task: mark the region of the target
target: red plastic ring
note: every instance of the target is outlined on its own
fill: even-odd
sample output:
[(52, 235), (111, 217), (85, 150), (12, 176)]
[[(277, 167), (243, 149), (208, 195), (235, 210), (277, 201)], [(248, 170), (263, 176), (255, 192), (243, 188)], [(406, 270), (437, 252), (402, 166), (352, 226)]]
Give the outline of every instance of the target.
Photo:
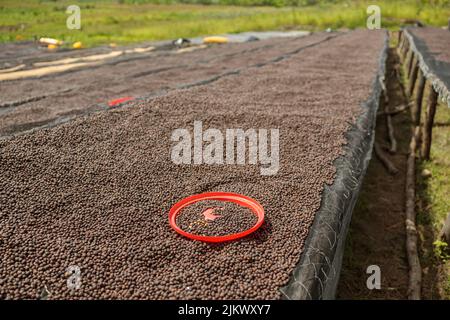
[[(238, 239), (246, 236), (256, 231), (261, 226), (264, 221), (264, 209), (257, 201), (249, 197), (235, 193), (221, 192), (208, 192), (200, 194), (193, 195), (183, 199), (175, 204), (169, 211), (169, 222), (171, 227), (178, 233), (188, 238), (205, 242), (224, 242)], [(182, 209), (194, 203), (203, 200), (213, 200), (233, 202), (248, 208), (257, 216), (258, 220), (254, 226), (244, 231), (224, 236), (206, 236), (191, 234), (181, 229), (176, 223), (176, 218)]]

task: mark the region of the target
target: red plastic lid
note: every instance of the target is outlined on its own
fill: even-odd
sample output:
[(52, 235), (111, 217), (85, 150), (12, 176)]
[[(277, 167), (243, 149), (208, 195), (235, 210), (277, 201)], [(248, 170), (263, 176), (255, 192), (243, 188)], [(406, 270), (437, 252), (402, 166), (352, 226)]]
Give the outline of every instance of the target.
[[(224, 192), (208, 192), (200, 194), (193, 195), (183, 199), (175, 204), (170, 210), (169, 215), (169, 222), (172, 228), (178, 233), (190, 239), (208, 242), (222, 242), (234, 240), (244, 237), (256, 231), (262, 224), (264, 220), (264, 209), (256, 200), (239, 194)], [(176, 223), (176, 218), (182, 209), (192, 204), (204, 200), (212, 200), (232, 202), (248, 208), (257, 216), (258, 220), (254, 226), (244, 231), (224, 236), (206, 236), (191, 234), (181, 229)]]
[(135, 99), (133, 98), (135, 97), (127, 96), (129, 97), (124, 97), (112, 100), (108, 102), (108, 104), (111, 108), (112, 107), (121, 103)]

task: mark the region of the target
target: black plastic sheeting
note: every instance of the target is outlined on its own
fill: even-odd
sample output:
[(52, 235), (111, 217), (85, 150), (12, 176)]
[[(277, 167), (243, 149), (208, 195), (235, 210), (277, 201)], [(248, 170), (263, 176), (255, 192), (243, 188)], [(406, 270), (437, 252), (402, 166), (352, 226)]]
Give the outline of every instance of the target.
[(379, 69), (373, 82), (373, 88), (369, 99), (362, 104), (363, 112), (352, 127), (346, 134), (347, 143), (344, 147), (345, 154), (335, 160), (336, 176), (332, 186), (325, 185), (320, 208), (316, 215), (305, 244), (305, 248), (288, 284), (279, 290), (283, 293), (285, 299), (295, 300), (300, 299), (312, 300), (325, 299), (335, 299), (345, 245), (345, 241), (353, 210), (371, 157), (375, 134), (376, 116), (382, 91), (388, 47), (388, 34), (386, 33), (385, 43), (381, 52), (379, 60)]
[(414, 28), (407, 28), (402, 30), (404, 35), (407, 38), (410, 46), (419, 61), (419, 66), (425, 76), (432, 84), (434, 89), (439, 95), (441, 101), (447, 104), (450, 109), (450, 64), (446, 62), (434, 59), (433, 54), (429, 51), (425, 42), (413, 34)]

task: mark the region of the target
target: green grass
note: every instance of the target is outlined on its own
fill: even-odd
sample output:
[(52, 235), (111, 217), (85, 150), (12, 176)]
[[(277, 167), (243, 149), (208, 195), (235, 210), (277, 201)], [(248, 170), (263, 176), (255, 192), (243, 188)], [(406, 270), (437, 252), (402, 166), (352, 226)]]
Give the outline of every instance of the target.
[[(423, 257), (429, 264), (433, 263), (440, 266), (443, 274), (442, 281), (439, 285), (442, 289), (443, 293), (445, 299), (450, 299), (450, 262), (448, 259), (449, 249), (438, 245), (443, 244), (438, 241), (437, 237), (447, 216), (450, 212), (450, 203), (449, 199), (450, 189), (450, 109), (446, 106), (441, 104), (437, 108), (433, 130), (430, 160), (419, 163), (418, 172), (418, 194), (420, 198), (427, 207), (419, 208), (417, 218), (418, 224), (430, 227), (434, 238), (433, 250), (428, 257)], [(428, 178), (423, 178), (420, 174), (423, 169), (431, 170), (432, 176)]]
[(447, 300), (450, 299), (450, 273), (447, 278), (447, 279), (444, 289), (446, 296), (447, 296)]
[(436, 126), (433, 129), (433, 138), (430, 158), (432, 160), (422, 162), (420, 166), (420, 170), (427, 169), (431, 171), (432, 175), (428, 180), (420, 179), (420, 182), (427, 187), (421, 190), (422, 196), (426, 198), (430, 211), (422, 214), (427, 216), (427, 221), (428, 219), (437, 233), (442, 226), (442, 224), (450, 210), (450, 203), (449, 199), (450, 191), (450, 110), (443, 105), (439, 105), (436, 112), (435, 121)]
[[(119, 44), (225, 33), (234, 33), (252, 30), (302, 29), (350, 28), (365, 27), (367, 18), (366, 9), (369, 4), (378, 4), (381, 9), (383, 28), (397, 28), (403, 19), (419, 19), (425, 23), (438, 26), (446, 25), (450, 12), (448, 1), (433, 1), (438, 5), (431, 5), (424, 1), (344, 1), (280, 0), (219, 0), (214, 3), (245, 5), (241, 6), (186, 4), (154, 4), (158, 3), (171, 3), (171, 0), (112, 0), (94, 1), (90, 0), (78, 1), (71, 0), (55, 1), (29, 0), (18, 1), (14, 0), (1, 0), (0, 5), (0, 42), (27, 40), (43, 36), (54, 37), (68, 42), (82, 41), (85, 46), (90, 46), (114, 42)], [(81, 8), (82, 30), (67, 30), (66, 21), (68, 16), (65, 12), (67, 5), (76, 4)], [(317, 4), (298, 7), (249, 6), (255, 4), (288, 5), (295, 5), (315, 2)], [(185, 0), (181, 2), (211, 3), (207, 1)]]

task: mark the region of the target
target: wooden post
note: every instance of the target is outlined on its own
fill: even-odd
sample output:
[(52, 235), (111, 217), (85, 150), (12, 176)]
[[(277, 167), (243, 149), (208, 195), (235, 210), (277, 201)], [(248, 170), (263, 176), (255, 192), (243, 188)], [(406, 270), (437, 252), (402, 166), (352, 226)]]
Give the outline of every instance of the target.
[(401, 38), (399, 41), (397, 48), (397, 52), (399, 56), (399, 57), (401, 61), (402, 56), (401, 58), (402, 49), (403, 51), (404, 42), (404, 38)]
[(414, 62), (412, 63), (409, 82), (408, 85), (408, 92), (407, 94), (411, 97), (412, 97), (414, 90), (417, 77), (418, 69), (418, 59), (416, 55), (414, 58)]
[(406, 105), (401, 105), (394, 107), (391, 109), (387, 111), (383, 111), (377, 112), (377, 116), (381, 116), (386, 115), (394, 116), (408, 109), (409, 108), (411, 103), (410, 103)]
[(376, 155), (380, 161), (387, 170), (389, 174), (394, 175), (398, 173), (398, 170), (393, 163), (389, 160), (387, 156), (383, 151), (380, 145), (376, 142), (374, 144), (374, 150)]
[(429, 160), (430, 156), (431, 143), (432, 139), (432, 127), (434, 122), (434, 118), (436, 110), (437, 101), (438, 95), (435, 91), (431, 83), (429, 83), (429, 90), (427, 99), (426, 112), (424, 124), (422, 132), (422, 140), (421, 157), (426, 160)]
[(402, 37), (402, 32), (401, 29), (398, 33), (398, 41), (397, 48), (401, 48), (401, 45), (404, 37)]
[(408, 50), (406, 54), (405, 59), (403, 62), (404, 62), (404, 66), (405, 74), (406, 78), (408, 78), (408, 72), (409, 66), (409, 62), (412, 56), (412, 50)]
[(411, 138), (409, 153), (407, 160), (405, 189), (406, 195), (405, 209), (406, 213), (406, 248), (409, 267), (408, 299), (413, 300), (420, 300), (421, 296), (421, 290), (422, 272), (420, 262), (418, 255), (418, 244), (417, 246), (418, 239), (416, 225), (415, 196), (415, 162), (416, 144), (420, 130), (420, 127), (415, 127), (414, 131)]
[(404, 44), (401, 54), (402, 60), (404, 63), (409, 49), (409, 42), (407, 38), (406, 37), (405, 35), (404, 39), (405, 37), (405, 44)]
[(415, 54), (413, 63), (411, 65), (411, 72), (410, 70), (409, 75), (408, 91), (407, 93), (410, 98), (413, 95), (417, 77), (417, 69), (419, 69), (419, 60)]
[(388, 133), (389, 140), (390, 142), (390, 146), (389, 151), (391, 154), (395, 154), (397, 151), (397, 141), (396, 141), (394, 129), (392, 121), (392, 116), (388, 114), (386, 114), (386, 125)]
[(409, 80), (411, 73), (411, 69), (413, 62), (415, 58), (415, 55), (413, 50), (411, 49), (409, 52), (408, 58), (405, 65), (406, 69), (406, 76), (408, 80)]
[(418, 84), (416, 92), (416, 96), (413, 109), (412, 116), (413, 124), (416, 126), (420, 126), (422, 105), (423, 96), (426, 80), (426, 79), (421, 69), (419, 67), (418, 72)]
[(405, 35), (403, 35), (402, 39), (402, 45), (399, 52), (400, 60), (401, 62), (405, 62), (405, 57), (407, 50), (408, 44), (408, 40)]
[(390, 143), (390, 147), (389, 152), (393, 154), (396, 153), (397, 149), (397, 143), (395, 137), (394, 128), (392, 122), (392, 118), (390, 114), (389, 113), (388, 107), (389, 103), (389, 99), (387, 91), (385, 82), (381, 81), (380, 83), (382, 87), (382, 95), (384, 98), (383, 104), (384, 108), (384, 112), (386, 116), (386, 124)]

